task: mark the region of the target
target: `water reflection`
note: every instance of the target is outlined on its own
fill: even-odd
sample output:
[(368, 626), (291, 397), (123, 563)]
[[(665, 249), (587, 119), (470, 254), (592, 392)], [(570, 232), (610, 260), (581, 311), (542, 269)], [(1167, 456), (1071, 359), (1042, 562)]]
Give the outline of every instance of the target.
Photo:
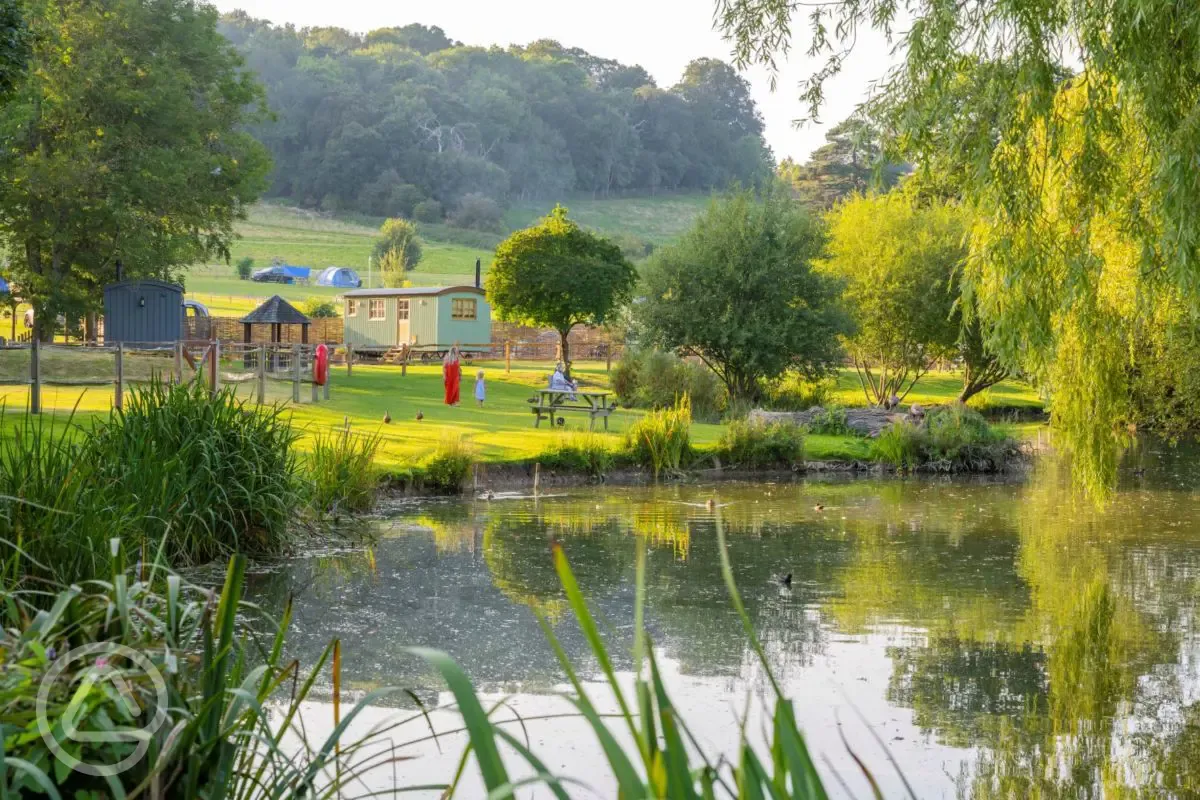
[[(736, 575), (751, 614), (818, 750), (845, 765), (831, 710), (860, 708), (927, 796), (1002, 797), (1185, 797), (1200, 792), (1200, 646), (1196, 610), (1200, 577), (1200, 500), (1191, 489), (1197, 462), (1173, 455), (1158, 472), (1130, 477), (1130, 483), (1105, 510), (1074, 500), (1064, 476), (1051, 462), (1023, 482), (863, 481), (589, 490), (533, 501), (425, 503), (403, 509), (387, 523), (373, 552), (306, 559), (259, 580), (255, 591), (268, 603), (297, 591), (294, 649), (308, 660), (334, 635), (346, 642), (345, 669), (353, 688), (400, 683), (436, 697), (441, 683), (402, 649), (415, 643), (447, 649), (483, 689), (531, 698), (552, 692), (563, 678), (528, 608), (547, 613), (569, 654), (586, 669), (593, 667), (585, 641), (567, 611), (549, 556), (549, 542), (560, 540), (606, 631), (618, 668), (629, 669), (636, 541), (647, 542), (648, 629), (671, 664), (683, 706), (710, 713), (694, 721), (719, 748), (732, 718), (726, 707), (762, 685), (721, 582), (713, 515), (704, 502), (719, 492)], [(791, 572), (790, 590), (774, 577)], [(587, 752), (590, 741), (570, 743)]]

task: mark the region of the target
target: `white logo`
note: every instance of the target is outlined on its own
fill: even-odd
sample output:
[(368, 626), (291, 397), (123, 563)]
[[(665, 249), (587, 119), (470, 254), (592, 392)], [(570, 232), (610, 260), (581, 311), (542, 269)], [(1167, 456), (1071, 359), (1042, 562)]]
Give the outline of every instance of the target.
[[(152, 737), (166, 720), (168, 699), (166, 683), (160, 672), (145, 654), (116, 643), (93, 643), (73, 649), (52, 663), (40, 685), (36, 707), (37, 720), (41, 736), (57, 759), (69, 768), (87, 775), (99, 777), (115, 776), (135, 766), (146, 754)], [(74, 698), (85, 698), (96, 684), (107, 683), (115, 693), (118, 708), (128, 717), (142, 722), (142, 727), (117, 727), (107, 731), (78, 730), (80, 707), (73, 699), (60, 719), (62, 739), (57, 738), (47, 712), (51, 688), (72, 663), (87, 661), (94, 656), (93, 664), (77, 674), (78, 685), (72, 693)], [(68, 742), (88, 743), (137, 742), (133, 752), (115, 764), (86, 764), (63, 747)], [(155, 689), (155, 704), (152, 712), (139, 704), (137, 695), (126, 680), (129, 670), (135, 668), (149, 678)], [(117, 667), (113, 661), (127, 660), (129, 667)]]

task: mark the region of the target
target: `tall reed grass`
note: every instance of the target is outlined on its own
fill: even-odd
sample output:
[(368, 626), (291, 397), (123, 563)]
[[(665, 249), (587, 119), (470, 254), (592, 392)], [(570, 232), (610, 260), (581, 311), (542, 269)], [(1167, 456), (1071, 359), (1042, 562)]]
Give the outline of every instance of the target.
[(803, 428), (790, 423), (755, 423), (744, 420), (738, 420), (730, 423), (722, 435), (718, 450), (729, 464), (751, 469), (770, 467), (791, 467), (804, 462), (805, 446), (805, 432)]
[(342, 512), (354, 513), (368, 511), (374, 505), (379, 479), (374, 463), (381, 441), (379, 434), (354, 434), (347, 424), (336, 431), (316, 433), (307, 466), (311, 487), (310, 503), (316, 514), (338, 514)]
[(441, 440), (437, 448), (424, 463), (422, 468), (423, 484), (427, 490), (448, 493), (455, 493), (460, 491), (465, 483), (474, 463), (474, 453), (469, 443), (460, 435), (448, 435)]
[(582, 473), (600, 478), (613, 468), (621, 454), (617, 452), (609, 438), (603, 435), (592, 432), (565, 432), (560, 436), (539, 455), (537, 461), (547, 468)]
[(678, 473), (690, 459), (692, 452), (690, 437), (691, 415), (691, 403), (688, 395), (684, 394), (677, 399), (674, 407), (648, 413), (632, 425), (626, 435), (626, 449), (637, 464), (651, 468), (656, 479), (664, 473)]

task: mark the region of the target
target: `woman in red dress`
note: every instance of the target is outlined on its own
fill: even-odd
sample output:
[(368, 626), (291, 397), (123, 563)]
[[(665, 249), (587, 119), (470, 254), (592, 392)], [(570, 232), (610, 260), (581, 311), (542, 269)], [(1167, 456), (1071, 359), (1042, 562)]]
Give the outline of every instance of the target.
[(445, 392), (445, 404), (453, 406), (458, 405), (460, 398), (461, 368), (458, 349), (457, 345), (452, 347), (443, 360), (443, 373)]

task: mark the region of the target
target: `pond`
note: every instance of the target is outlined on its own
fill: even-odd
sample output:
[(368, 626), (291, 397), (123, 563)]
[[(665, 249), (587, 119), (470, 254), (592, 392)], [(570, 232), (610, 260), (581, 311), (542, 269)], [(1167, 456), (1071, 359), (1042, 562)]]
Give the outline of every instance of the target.
[[(758, 707), (766, 684), (723, 586), (710, 498), (717, 497), (740, 590), (834, 795), (864, 796), (870, 792), (847, 747), (866, 762), (888, 797), (902, 796), (903, 786), (888, 753), (921, 797), (1096, 796), (1139, 786), (1147, 796), (1195, 796), (1200, 790), (1200, 510), (1200, 458), (1166, 449), (1137, 454), (1151, 468), (1144, 474), (1127, 473), (1119, 494), (1103, 510), (1072, 495), (1064, 469), (1049, 460), (1019, 481), (830, 480), (640, 488), (586, 487), (540, 498), (417, 502), (393, 510), (371, 550), (310, 557), (254, 578), (255, 600), (274, 606), (294, 592), (293, 653), (310, 665), (334, 635), (343, 641), (344, 685), (358, 693), (383, 685), (405, 686), (433, 710), (450, 702), (439, 679), (405, 648), (416, 644), (449, 651), (484, 694), (526, 719), (523, 733), (552, 770), (587, 783), (580, 796), (616, 795), (594, 739), (581, 722), (568, 718), (534, 719), (569, 711), (558, 695), (565, 680), (530, 609), (542, 610), (599, 698), (598, 669), (560, 591), (548, 552), (551, 539), (561, 541), (626, 680), (631, 664), (635, 558), (640, 541), (648, 548), (646, 622), (676, 704), (710, 757), (732, 748), (749, 698)], [(399, 751), (422, 756), (367, 779), (372, 790), (450, 780), (466, 740), (448, 735)], [(306, 724), (320, 732), (330, 721), (329, 686), (306, 710)], [(396, 745), (428, 736), (420, 714), (391, 736)], [(359, 728), (416, 708), (408, 701), (364, 714)], [(434, 711), (428, 722), (445, 730), (455, 727), (453, 714)], [(762, 720), (751, 710), (751, 731)]]

